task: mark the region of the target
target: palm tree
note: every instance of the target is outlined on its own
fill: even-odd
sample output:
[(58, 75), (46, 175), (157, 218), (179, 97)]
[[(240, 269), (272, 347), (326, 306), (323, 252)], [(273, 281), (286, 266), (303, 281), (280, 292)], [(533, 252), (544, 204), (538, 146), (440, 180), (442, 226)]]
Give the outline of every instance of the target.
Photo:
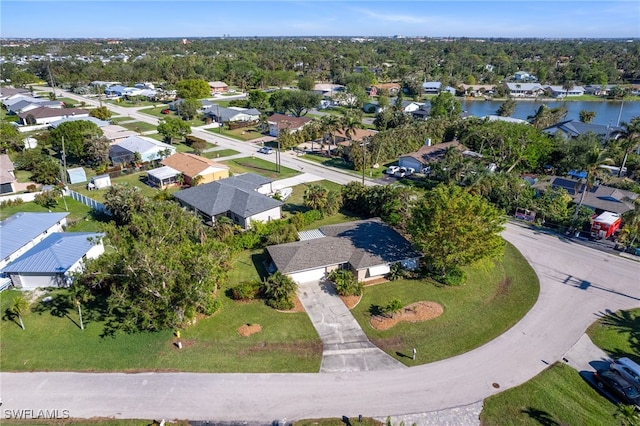
[(587, 175), (585, 179), (580, 181), (576, 184), (577, 188), (577, 191), (581, 191), (580, 199), (573, 216), (570, 228), (570, 232), (574, 230), (575, 224), (578, 218), (579, 213), (583, 203), (586, 192), (590, 191), (595, 184), (598, 177), (602, 176), (602, 172), (601, 165), (609, 165), (613, 164), (613, 159), (606, 157), (605, 152), (598, 148), (594, 148), (587, 156), (587, 162), (586, 171)]
[(640, 426), (640, 414), (633, 405), (619, 404), (616, 411), (614, 415), (620, 422), (621, 426)]
[(634, 209), (628, 211), (623, 214), (624, 225), (622, 229), (618, 240), (623, 244), (627, 246), (634, 246), (635, 242), (640, 234), (640, 199), (637, 199), (634, 203)]
[(78, 310), (80, 326), (81, 330), (84, 330), (83, 318), (82, 313), (81, 305), (87, 302), (89, 296), (85, 288), (77, 284), (73, 284), (69, 289), (69, 299), (71, 303), (77, 306)]
[(341, 120), (341, 128), (344, 132), (346, 137), (351, 141), (357, 130), (363, 128), (362, 119), (360, 114), (355, 113), (351, 112), (343, 116)]
[(567, 99), (569, 91), (573, 89), (574, 87), (575, 86), (573, 81), (565, 81), (562, 87), (565, 91), (565, 100)]
[(629, 153), (637, 146), (640, 141), (640, 117), (634, 117), (630, 123), (622, 123), (622, 127), (624, 128), (623, 137), (622, 135), (623, 141), (624, 155), (623, 159), (622, 164), (618, 172), (618, 177), (621, 177), (627, 161)]
[(321, 120), (323, 131), (324, 132), (328, 133), (328, 152), (327, 150), (328, 155), (331, 155), (331, 146), (333, 141), (335, 146), (335, 137), (334, 133), (340, 128), (340, 123), (337, 117), (333, 115), (327, 115), (323, 116)]
[(18, 294), (13, 300), (12, 304), (10, 308), (10, 312), (18, 316), (21, 328), (24, 330), (25, 328), (22, 317), (22, 314), (28, 309), (29, 305), (23, 294)]

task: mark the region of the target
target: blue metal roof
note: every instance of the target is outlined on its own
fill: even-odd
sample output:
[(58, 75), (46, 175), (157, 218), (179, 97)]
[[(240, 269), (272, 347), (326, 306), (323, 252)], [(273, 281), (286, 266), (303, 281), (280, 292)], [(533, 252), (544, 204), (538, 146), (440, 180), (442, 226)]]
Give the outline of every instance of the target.
[(105, 235), (100, 233), (89, 233), (75, 232), (71, 233), (59, 232), (50, 235), (17, 259), (11, 263), (2, 270), (3, 273), (64, 273), (79, 260), (94, 246), (95, 242), (90, 241), (90, 239), (96, 240)]
[(39, 235), (65, 218), (70, 213), (45, 213), (21, 212), (10, 217), (0, 223), (0, 259), (4, 259), (26, 245)]

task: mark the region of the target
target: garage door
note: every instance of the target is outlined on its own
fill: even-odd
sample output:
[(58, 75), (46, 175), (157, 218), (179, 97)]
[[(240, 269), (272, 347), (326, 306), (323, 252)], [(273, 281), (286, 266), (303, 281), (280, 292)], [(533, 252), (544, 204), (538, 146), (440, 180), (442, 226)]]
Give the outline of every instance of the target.
[(319, 268), (321, 269), (316, 269), (298, 273), (290, 274), (290, 276), (295, 282), (300, 283), (315, 281), (322, 279), (325, 275), (325, 268)]

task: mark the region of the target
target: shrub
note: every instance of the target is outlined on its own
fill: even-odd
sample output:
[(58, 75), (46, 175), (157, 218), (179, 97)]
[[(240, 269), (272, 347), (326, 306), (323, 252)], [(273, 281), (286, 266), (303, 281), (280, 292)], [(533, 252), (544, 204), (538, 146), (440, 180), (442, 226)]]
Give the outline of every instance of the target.
[(20, 198), (15, 198), (17, 199), (2, 201), (0, 204), (0, 208), (4, 208), (14, 206), (18, 206), (24, 204), (24, 201)]
[(58, 205), (58, 195), (53, 191), (45, 191), (36, 195), (34, 199), (35, 203), (45, 208), (49, 209), (54, 207)]
[(396, 298), (393, 298), (383, 309), (384, 313), (387, 314), (391, 314), (391, 316), (396, 313), (400, 311), (404, 306), (400, 300)]
[(270, 276), (265, 283), (264, 294), (267, 300), (267, 304), (272, 307), (283, 310), (294, 308), (294, 298), (297, 288), (297, 284), (289, 277), (279, 272), (276, 272)]
[(406, 271), (402, 264), (398, 262), (391, 265), (389, 274), (388, 275), (388, 280), (393, 281), (406, 277)]
[(442, 275), (439, 281), (446, 285), (452, 286), (456, 286), (463, 285), (466, 281), (466, 275), (464, 271), (459, 268), (454, 268), (447, 271), (443, 277)]
[(36, 192), (37, 190), (37, 186), (34, 184), (28, 184), (26, 188), (27, 192)]
[(334, 270), (329, 274), (328, 279), (335, 283), (337, 293), (342, 296), (361, 296), (363, 289), (363, 284), (359, 282), (351, 271), (347, 270)]
[(243, 282), (236, 286), (231, 289), (231, 298), (234, 300), (253, 300), (262, 292), (264, 285), (263, 281), (257, 280)]

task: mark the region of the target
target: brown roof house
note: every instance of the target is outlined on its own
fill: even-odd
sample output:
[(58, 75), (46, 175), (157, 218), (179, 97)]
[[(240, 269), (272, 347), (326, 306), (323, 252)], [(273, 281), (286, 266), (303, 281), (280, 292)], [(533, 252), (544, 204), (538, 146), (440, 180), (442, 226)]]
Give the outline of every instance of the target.
[(14, 166), (12, 162), (7, 154), (0, 154), (0, 194), (13, 193), (17, 189), (15, 188), (16, 178), (14, 174)]
[(277, 113), (272, 115), (268, 118), (269, 130), (269, 135), (274, 137), (278, 137), (280, 130), (287, 129), (292, 133), (301, 130), (306, 125), (312, 121), (312, 119), (305, 117), (300, 117), (290, 116), (282, 114)]
[(194, 185), (194, 178), (199, 177), (198, 185), (208, 183), (229, 177), (229, 167), (225, 165), (197, 155), (178, 152), (160, 161), (165, 166), (148, 171), (148, 180), (149, 184), (162, 188), (177, 182), (180, 174), (184, 175), (184, 183), (190, 185)]
[(394, 96), (398, 94), (401, 89), (401, 85), (397, 83), (380, 83), (370, 87), (367, 91), (370, 96), (376, 96), (380, 94), (380, 92), (386, 90), (389, 95)]
[(221, 81), (213, 81), (208, 83), (212, 94), (220, 93), (224, 93), (228, 92), (228, 85), (225, 83)]
[(424, 145), (416, 151), (403, 155), (399, 157), (399, 167), (405, 167), (412, 168), (416, 171), (421, 171), (442, 160), (448, 149), (452, 148), (460, 151), (463, 155), (476, 156), (480, 155), (469, 150), (458, 141), (445, 142), (437, 144), (431, 144), (431, 140), (427, 139)]
[(270, 269), (279, 271), (289, 276), (297, 282), (307, 282), (321, 279), (333, 270), (341, 268), (353, 271), (359, 281), (367, 281), (383, 277), (390, 272), (390, 266), (398, 262), (408, 269), (416, 269), (421, 256), (403, 236), (378, 218), (325, 226), (315, 230), (299, 232), (300, 241), (266, 247), (273, 264)]
[(23, 113), (18, 114), (23, 125), (46, 124), (69, 117), (89, 117), (89, 111), (84, 109), (70, 108), (50, 108), (42, 106)]

